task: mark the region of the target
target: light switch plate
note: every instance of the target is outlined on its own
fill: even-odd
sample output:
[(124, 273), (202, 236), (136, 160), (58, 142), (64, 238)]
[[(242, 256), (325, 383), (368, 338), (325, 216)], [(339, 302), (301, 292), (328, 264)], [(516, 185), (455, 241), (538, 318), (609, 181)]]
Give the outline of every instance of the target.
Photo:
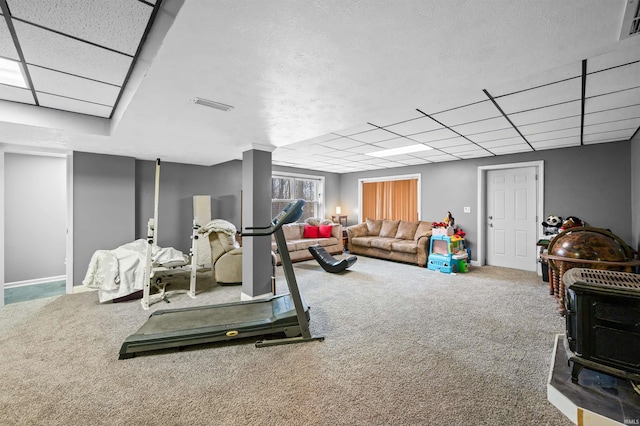
[(464, 213), (469, 213), (471, 212), (471, 208), (469, 207), (464, 207)]

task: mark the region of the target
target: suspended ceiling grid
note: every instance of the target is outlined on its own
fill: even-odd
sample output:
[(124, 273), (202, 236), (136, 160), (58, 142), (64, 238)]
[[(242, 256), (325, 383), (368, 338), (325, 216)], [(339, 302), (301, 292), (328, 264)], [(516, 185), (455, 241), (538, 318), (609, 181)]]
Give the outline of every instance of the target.
[(110, 118), (119, 100), (142, 44), (155, 15), (156, 1), (116, 0), (103, 1), (23, 0), (0, 0), (2, 16), (0, 20), (0, 56), (9, 59), (20, 62), (29, 87), (23, 88), (0, 84), (0, 99), (105, 118)]
[[(207, 165), (241, 158), (241, 152), (257, 145), (274, 147), (273, 164), (343, 173), (628, 140), (639, 129), (640, 69), (640, 37), (619, 39), (626, 1), (507, 2), (509, 6), (451, 1), (435, 6), (430, 2), (416, 0), (398, 3), (341, 1), (303, 4), (295, 1), (241, 2), (112, 0), (0, 0), (0, 56), (22, 62), (31, 86), (29, 90), (0, 84), (0, 144), (56, 148)], [(42, 120), (33, 125), (7, 119), (11, 104), (64, 114), (78, 126), (70, 130)], [(424, 143), (430, 151), (379, 158), (366, 155), (372, 151)], [(233, 110), (223, 113), (192, 104), (197, 95), (235, 105)], [(466, 25), (453, 32), (451, 24), (464, 17)], [(140, 64), (149, 58), (149, 69), (140, 73)], [(156, 50), (143, 54), (151, 39)], [(139, 85), (131, 83), (134, 75), (144, 77)], [(34, 110), (15, 108), (16, 114)], [(512, 24), (525, 15), (528, 20)]]
[[(519, 81), (485, 89), (482, 93), (475, 94), (474, 102), (440, 111), (424, 111), (419, 107), (407, 114), (406, 119), (390, 124), (371, 123), (321, 136), (312, 140), (277, 148), (272, 155), (274, 164), (344, 173), (517, 153), (618, 141), (628, 140), (640, 129), (640, 48), (634, 46), (629, 49), (608, 53)], [(424, 143), (431, 150), (378, 158), (365, 154), (377, 151)]]

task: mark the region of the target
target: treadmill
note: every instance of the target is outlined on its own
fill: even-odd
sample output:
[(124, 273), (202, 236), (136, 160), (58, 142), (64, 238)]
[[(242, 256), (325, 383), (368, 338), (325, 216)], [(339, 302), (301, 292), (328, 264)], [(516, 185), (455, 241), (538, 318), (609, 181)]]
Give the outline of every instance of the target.
[(147, 321), (138, 331), (126, 338), (120, 350), (119, 359), (133, 358), (137, 353), (258, 336), (283, 335), (283, 337), (256, 341), (255, 346), (260, 347), (320, 340), (324, 340), (324, 336), (312, 336), (309, 329), (309, 308), (301, 298), (281, 225), (297, 221), (302, 215), (305, 200), (295, 200), (288, 204), (271, 222), (269, 226), (258, 228), (247, 228), (255, 231), (242, 233), (242, 237), (254, 237), (274, 235), (280, 256), (289, 293), (264, 299), (186, 308), (159, 310), (152, 313)]

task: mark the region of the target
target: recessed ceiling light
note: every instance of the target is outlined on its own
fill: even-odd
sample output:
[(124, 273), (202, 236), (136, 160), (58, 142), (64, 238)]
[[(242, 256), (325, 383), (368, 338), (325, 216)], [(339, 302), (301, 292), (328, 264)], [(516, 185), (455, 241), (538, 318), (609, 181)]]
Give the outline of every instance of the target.
[(23, 88), (28, 88), (20, 63), (15, 61), (3, 58), (0, 58), (0, 84), (22, 87)]
[(409, 153), (429, 150), (434, 149), (426, 145), (420, 144), (415, 144), (417, 145), (412, 145), (396, 148), (389, 149), (367, 153), (365, 154), (370, 156), (379, 157), (384, 157)]

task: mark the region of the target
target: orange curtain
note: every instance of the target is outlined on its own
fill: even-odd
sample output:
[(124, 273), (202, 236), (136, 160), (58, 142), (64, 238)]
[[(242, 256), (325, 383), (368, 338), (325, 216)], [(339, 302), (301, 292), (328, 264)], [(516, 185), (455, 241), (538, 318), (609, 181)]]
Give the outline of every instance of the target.
[(417, 179), (408, 179), (406, 180), (399, 180), (375, 182), (367, 182), (362, 184), (362, 214), (363, 218), (413, 221), (418, 220), (418, 206)]

